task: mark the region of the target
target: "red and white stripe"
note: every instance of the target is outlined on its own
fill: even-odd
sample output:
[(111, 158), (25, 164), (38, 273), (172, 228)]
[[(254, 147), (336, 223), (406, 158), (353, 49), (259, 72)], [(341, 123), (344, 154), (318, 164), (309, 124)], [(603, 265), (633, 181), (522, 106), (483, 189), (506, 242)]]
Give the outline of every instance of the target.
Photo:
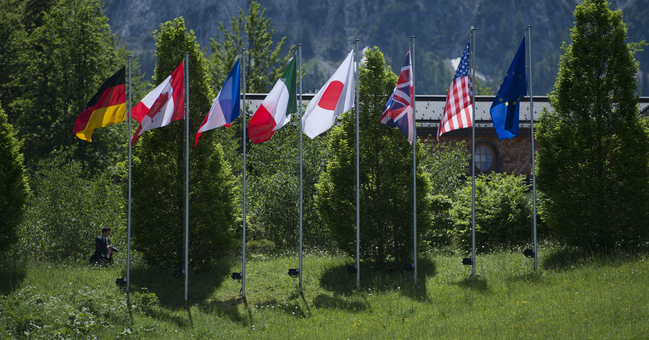
[(437, 139), (439, 142), (439, 138), (442, 134), (453, 130), (472, 127), (472, 96), (473, 90), (471, 76), (459, 77), (455, 79), (451, 85), (447, 96), (446, 105), (438, 128)]

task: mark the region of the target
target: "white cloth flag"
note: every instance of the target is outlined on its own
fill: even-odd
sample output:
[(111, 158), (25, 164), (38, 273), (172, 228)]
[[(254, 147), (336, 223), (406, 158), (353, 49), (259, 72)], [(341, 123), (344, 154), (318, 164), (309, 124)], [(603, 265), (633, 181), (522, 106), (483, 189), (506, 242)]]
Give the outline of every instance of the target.
[(329, 129), (333, 126), (338, 115), (351, 109), (354, 103), (354, 74), (353, 49), (347, 57), (336, 71), (310, 102), (302, 119), (302, 128), (304, 133), (309, 137), (313, 139)]
[(183, 61), (168, 77), (136, 105), (133, 109), (133, 118), (140, 121), (140, 125), (131, 140), (131, 144), (135, 145), (139, 138), (145, 131), (165, 126), (174, 121), (179, 120), (184, 118), (184, 101), (185, 97), (184, 74)]

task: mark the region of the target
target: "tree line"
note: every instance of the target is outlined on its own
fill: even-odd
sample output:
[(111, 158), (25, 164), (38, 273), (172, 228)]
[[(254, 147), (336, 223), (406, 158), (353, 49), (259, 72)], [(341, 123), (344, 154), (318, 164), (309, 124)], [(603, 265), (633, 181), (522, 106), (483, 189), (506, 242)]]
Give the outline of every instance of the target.
[[(7, 212), (0, 222), (0, 251), (14, 249), (14, 256), (22, 260), (85, 259), (92, 252), (92, 238), (103, 227), (111, 227), (117, 247), (125, 243), (128, 139), (126, 123), (96, 130), (92, 144), (78, 139), (72, 132), (74, 121), (98, 86), (127, 60), (128, 50), (111, 34), (99, 1), (32, 1), (0, 0), (11, 8), (0, 16), (4, 49), (0, 50), (0, 130), (2, 163), (0, 209)], [(620, 13), (611, 11), (607, 1), (589, 0), (577, 6), (571, 45), (565, 47), (552, 101), (554, 112), (544, 112), (538, 128), (538, 176), (541, 193), (539, 222), (542, 236), (579, 246), (620, 246), (646, 241), (649, 229), (645, 206), (649, 203), (649, 171), (646, 121), (638, 115), (633, 75), (638, 68), (633, 55), (643, 44), (625, 44), (626, 32)], [(339, 124), (322, 137), (304, 140), (304, 243), (309, 249), (334, 249), (355, 255), (355, 114), (361, 122), (360, 222), (362, 259), (383, 267), (412, 260), (412, 148), (400, 132), (381, 124), (379, 118), (398, 78), (385, 64), (383, 53), (376, 47), (367, 51), (360, 72), (360, 110), (343, 113)], [(227, 29), (222, 25), (210, 46), (212, 53), (209, 57), (181, 18), (161, 24), (155, 34), (157, 63), (151, 86), (161, 83), (189, 52), (190, 136), (195, 135), (219, 87), (243, 46), (250, 50), (246, 89), (251, 92), (267, 92), (294, 53), (281, 55), (284, 39), (273, 45), (270, 20), (257, 2), (250, 1), (247, 15), (243, 9)], [(146, 132), (133, 150), (132, 248), (150, 266), (179, 269), (184, 257), (185, 175), (184, 121)], [(190, 267), (209, 268), (220, 258), (234, 253), (242, 240), (242, 142), (241, 130), (252, 112), (248, 109), (231, 127), (205, 133), (196, 147), (190, 150)], [(295, 118), (285, 128), (278, 130), (270, 141), (248, 147), (248, 239), (259, 249), (278, 252), (297, 248), (299, 189), (298, 122)], [(471, 181), (465, 180), (468, 158), (463, 146), (420, 141), (416, 142), (418, 250), (448, 246), (468, 250), (471, 224)], [(531, 241), (531, 202), (524, 196), (529, 189), (523, 175), (492, 174), (476, 178), (476, 244), (487, 247)], [(144, 96), (150, 86), (134, 62), (134, 101)], [(598, 49), (586, 48), (597, 41)]]

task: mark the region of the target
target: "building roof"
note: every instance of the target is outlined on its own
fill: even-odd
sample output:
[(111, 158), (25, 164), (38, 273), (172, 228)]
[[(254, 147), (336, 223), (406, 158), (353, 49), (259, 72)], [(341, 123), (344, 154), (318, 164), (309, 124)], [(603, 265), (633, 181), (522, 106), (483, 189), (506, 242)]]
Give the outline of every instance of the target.
[[(446, 95), (416, 95), (416, 100), (415, 105), (417, 126), (425, 128), (437, 128), (445, 105)], [(494, 98), (493, 96), (476, 96), (476, 128), (481, 128), (492, 127), (491, 117), (489, 111)], [(548, 96), (534, 96), (532, 102), (534, 110), (534, 121), (537, 122), (544, 107), (552, 111)], [(520, 102), (520, 128), (529, 127), (530, 123), (530, 101), (528, 96)], [(245, 95), (251, 111), (255, 112), (267, 94), (256, 94), (255, 93)], [(644, 116), (649, 116), (649, 97), (640, 97), (640, 113)], [(303, 104), (307, 104), (316, 94), (309, 93), (302, 95)]]

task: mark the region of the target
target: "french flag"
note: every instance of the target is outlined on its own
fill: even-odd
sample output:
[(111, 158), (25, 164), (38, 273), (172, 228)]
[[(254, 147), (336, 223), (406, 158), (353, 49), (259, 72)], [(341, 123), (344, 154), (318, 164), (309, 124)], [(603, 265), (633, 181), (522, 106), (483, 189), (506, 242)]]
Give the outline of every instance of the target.
[(238, 60), (228, 75), (208, 114), (202, 123), (196, 135), (194, 148), (196, 146), (199, 138), (203, 132), (222, 126), (230, 124), (234, 119), (239, 118), (240, 112), (240, 60)]

